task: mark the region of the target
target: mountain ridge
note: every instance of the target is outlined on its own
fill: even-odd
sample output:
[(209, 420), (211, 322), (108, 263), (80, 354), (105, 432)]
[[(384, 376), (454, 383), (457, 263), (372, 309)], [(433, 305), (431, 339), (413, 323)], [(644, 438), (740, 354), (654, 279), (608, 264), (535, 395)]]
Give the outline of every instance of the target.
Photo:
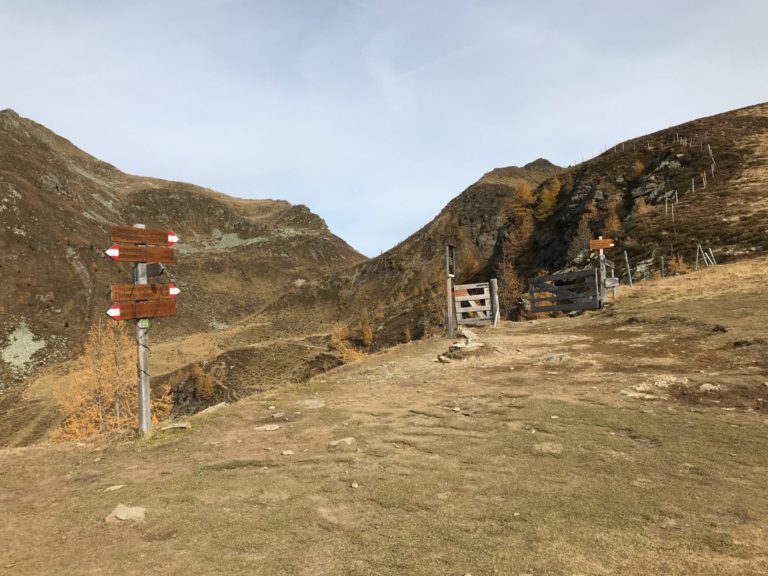
[(169, 267), (184, 292), (179, 301), (179, 316), (172, 322), (158, 321), (154, 333), (161, 340), (180, 330), (207, 330), (212, 325), (231, 324), (260, 310), (290, 282), (310, 279), (366, 259), (330, 231), (324, 221), (304, 206), (283, 201), (238, 199), (195, 185), (126, 174), (107, 163), (93, 157), (41, 125), (8, 109), (0, 112), (0, 248), (4, 290), (0, 298), (0, 349), (9, 347), (20, 326), (46, 344), (25, 367), (0, 362), (0, 380), (6, 383), (24, 377), (33, 365), (43, 365), (70, 357), (79, 347), (88, 328), (110, 305), (106, 292), (109, 284), (128, 281), (130, 265), (109, 262), (102, 252), (109, 246), (109, 225), (143, 223), (149, 227), (171, 228), (181, 237), (177, 265)]

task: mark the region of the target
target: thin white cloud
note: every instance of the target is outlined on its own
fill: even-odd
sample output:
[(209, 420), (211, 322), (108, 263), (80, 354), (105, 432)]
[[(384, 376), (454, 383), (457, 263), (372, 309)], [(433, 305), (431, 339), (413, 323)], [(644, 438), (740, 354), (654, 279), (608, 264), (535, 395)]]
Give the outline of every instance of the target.
[(283, 198), (308, 205), (354, 246), (372, 256), (400, 241), (434, 216), (453, 196), (493, 167), (527, 162), (541, 156), (563, 165), (584, 159), (621, 140), (690, 119), (766, 100), (768, 76), (762, 73), (768, 40), (762, 29), (768, 18), (768, 3), (754, 0), (631, 3), (603, 0), (581, 2), (461, 1), (284, 1), (209, 0), (152, 2), (5, 0), (0, 5), (0, 52), (11, 56), (0, 59), (1, 107), (10, 107), (52, 128), (93, 154), (130, 172), (194, 182), (237, 196)]

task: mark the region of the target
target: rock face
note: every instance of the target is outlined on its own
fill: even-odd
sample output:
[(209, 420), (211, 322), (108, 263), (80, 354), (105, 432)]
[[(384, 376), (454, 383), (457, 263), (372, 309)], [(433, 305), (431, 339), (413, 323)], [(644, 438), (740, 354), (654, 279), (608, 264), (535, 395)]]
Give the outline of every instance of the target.
[[(694, 263), (697, 243), (712, 248), (718, 258), (730, 258), (768, 251), (768, 212), (760, 208), (768, 198), (761, 168), (768, 160), (768, 103), (700, 119), (621, 143), (593, 159), (563, 170), (541, 159), (522, 168), (500, 168), (490, 172), (451, 201), (434, 220), (397, 246), (377, 257), (313, 285), (303, 286), (289, 303), (303, 307), (302, 314), (325, 314), (324, 310), (352, 310), (346, 321), (357, 321), (353, 314), (361, 309), (369, 312), (376, 344), (389, 345), (430, 333), (444, 324), (445, 244), (456, 245), (456, 283), (482, 282), (498, 275), (499, 268), (509, 264), (524, 287), (528, 278), (542, 273), (584, 268), (596, 264), (596, 254), (585, 249), (585, 242), (600, 235), (617, 239), (616, 247), (607, 252), (621, 279), (626, 273), (622, 251), (626, 250), (632, 266), (638, 266), (636, 277), (647, 278), (658, 272), (660, 256), (682, 258), (689, 266)], [(532, 196), (515, 204), (516, 189), (524, 182), (532, 189)], [(508, 311), (520, 308), (513, 303), (504, 305)], [(505, 279), (500, 279), (500, 291), (504, 291)]]
[(541, 158), (522, 167), (499, 168), (488, 173), (450, 202), (433, 220), (395, 247), (379, 256), (326, 278), (319, 283), (309, 283), (300, 287), (285, 304), (299, 310), (301, 315), (321, 316), (347, 309), (353, 314), (344, 320), (359, 320), (353, 315), (358, 310), (377, 310), (371, 320), (376, 345), (388, 345), (429, 334), (431, 327), (442, 324), (445, 283), (445, 244), (456, 245), (458, 281), (490, 277), (495, 251), (508, 217), (506, 206), (519, 186), (525, 185), (533, 189), (543, 181), (561, 172), (561, 168)]

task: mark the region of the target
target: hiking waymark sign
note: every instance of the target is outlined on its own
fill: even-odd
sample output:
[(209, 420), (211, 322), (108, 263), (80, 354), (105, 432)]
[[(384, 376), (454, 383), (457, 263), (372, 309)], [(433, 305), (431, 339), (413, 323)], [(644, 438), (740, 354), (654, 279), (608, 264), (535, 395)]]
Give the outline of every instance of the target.
[(175, 253), (173, 249), (168, 247), (164, 247), (137, 245), (124, 245), (114, 244), (104, 251), (112, 260), (116, 261), (140, 263), (175, 263)]
[(613, 239), (600, 237), (599, 239), (589, 239), (589, 250), (602, 250), (610, 248), (614, 246), (615, 244)]
[(111, 286), (111, 298), (114, 303), (105, 313), (115, 321), (135, 319), (136, 324), (139, 432), (148, 433), (151, 427), (150, 398), (149, 349), (149, 318), (176, 316), (176, 298), (181, 290), (174, 284), (149, 284), (148, 279), (162, 274), (164, 270), (163, 264), (175, 264), (176, 256), (173, 247), (179, 239), (172, 230), (158, 229), (148, 229), (142, 224), (137, 224), (132, 227), (116, 225), (112, 226), (110, 239), (113, 243), (104, 253), (114, 261), (135, 263), (133, 270), (133, 284), (115, 284)]
[(130, 244), (141, 244), (157, 246), (174, 246), (179, 240), (173, 231), (162, 229), (150, 229), (127, 226), (113, 225), (111, 231), (111, 241), (116, 242)]
[(176, 316), (176, 304), (175, 300), (159, 300), (157, 301), (131, 302), (125, 302), (117, 303), (108, 309), (106, 313), (112, 319), (117, 321), (133, 319), (146, 319), (160, 317)]

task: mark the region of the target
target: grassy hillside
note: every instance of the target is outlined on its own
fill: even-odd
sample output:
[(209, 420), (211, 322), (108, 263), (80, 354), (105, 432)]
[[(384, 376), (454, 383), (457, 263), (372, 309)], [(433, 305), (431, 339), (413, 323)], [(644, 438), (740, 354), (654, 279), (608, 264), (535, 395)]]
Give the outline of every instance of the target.
[(177, 265), (169, 266), (169, 273), (182, 289), (177, 318), (157, 321), (153, 327), (153, 339), (161, 342), (173, 334), (211, 331), (229, 326), (258, 312), (293, 282), (311, 280), (366, 259), (329, 231), (324, 222), (305, 207), (274, 200), (242, 200), (193, 185), (128, 175), (94, 158), (35, 122), (7, 110), (0, 112), (0, 269), (3, 289), (0, 294), (0, 390), (36, 369), (76, 355), (87, 329), (109, 306), (109, 284), (130, 281), (130, 265), (113, 263), (102, 253), (109, 245), (109, 225), (143, 223), (150, 227), (171, 227), (180, 237)]
[[(163, 573), (309, 575), (581, 574), (762, 576), (767, 570), (768, 506), (765, 499), (768, 379), (764, 318), (767, 312), (768, 261), (763, 257), (622, 289), (616, 306), (580, 317), (509, 323), (476, 334), (494, 352), (445, 365), (435, 360), (450, 344), (442, 338), (402, 345), (317, 377), (308, 384), (284, 388), (190, 419), (191, 429), (160, 432), (148, 439), (113, 438), (97, 442), (44, 444), (26, 449), (0, 449), (0, 494), (4, 521), (0, 526), (0, 565), (13, 574)], [(145, 508), (144, 522), (104, 522), (118, 504)]]

